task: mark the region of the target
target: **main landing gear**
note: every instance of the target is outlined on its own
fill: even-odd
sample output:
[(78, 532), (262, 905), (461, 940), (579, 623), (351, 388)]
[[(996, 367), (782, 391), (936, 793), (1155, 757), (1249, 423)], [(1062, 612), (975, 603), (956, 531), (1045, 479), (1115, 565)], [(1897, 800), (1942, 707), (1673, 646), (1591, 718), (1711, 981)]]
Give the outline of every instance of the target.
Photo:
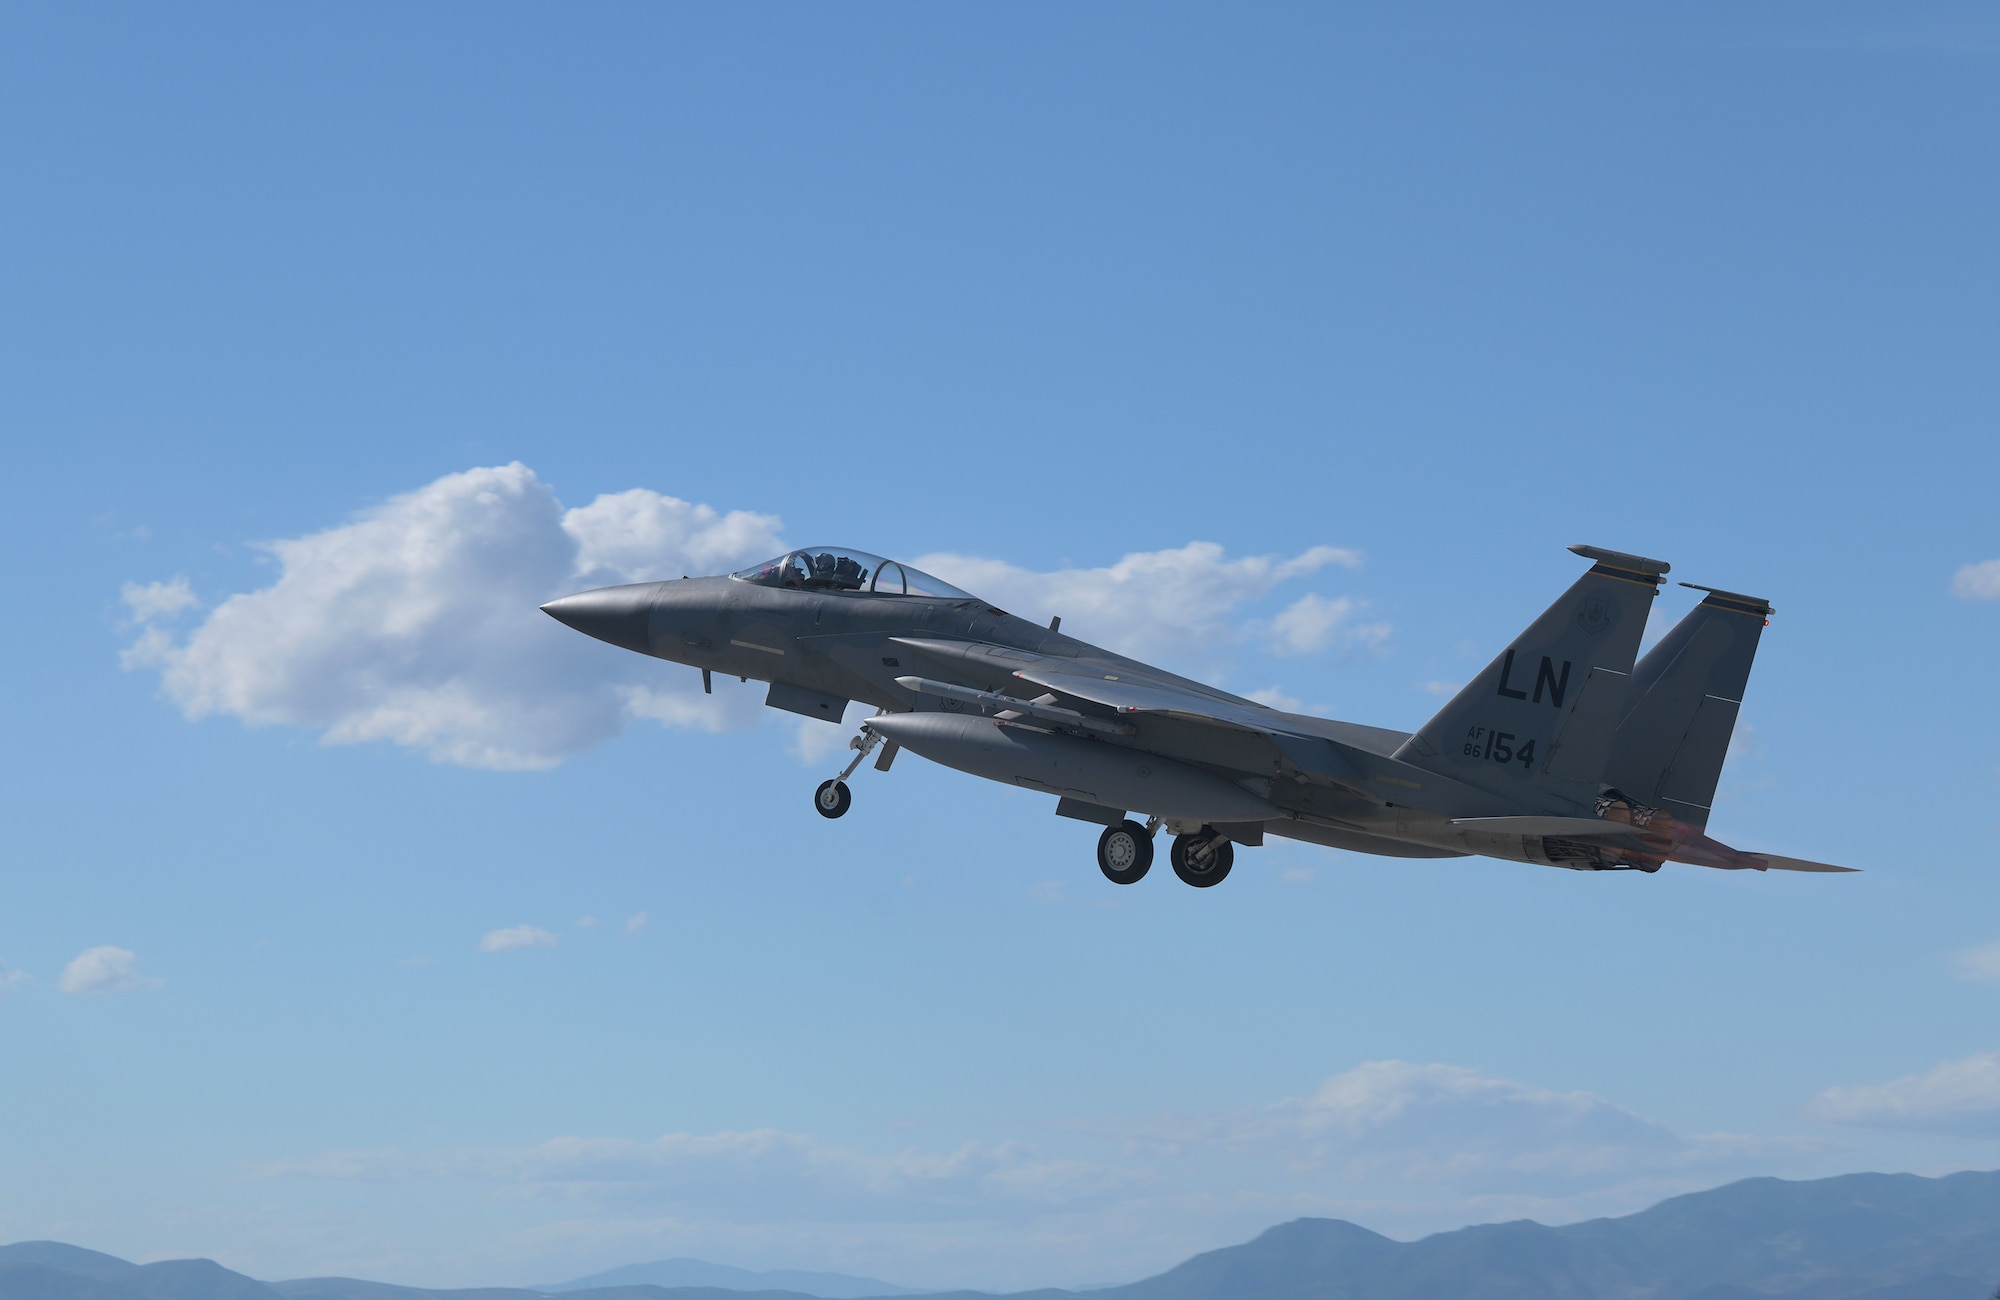
[[(837, 777), (821, 783), (814, 793), (814, 808), (823, 818), (836, 819), (844, 815), (852, 805), (852, 794), (846, 782), (867, 755), (884, 742), (884, 737), (867, 727), (864, 722), (862, 733), (852, 738), (848, 745), (856, 751), (855, 756)], [(874, 765), (877, 771), (887, 771), (900, 749), (894, 742), (889, 742)]]
[(1175, 873), (1182, 882), (1197, 888), (1213, 887), (1227, 877), (1233, 865), (1233, 847), (1229, 840), (1211, 828), (1204, 827), (1197, 833), (1176, 835), (1170, 850), (1170, 861)]
[(1104, 876), (1114, 884), (1127, 885), (1135, 883), (1146, 875), (1152, 864), (1154, 853), (1152, 837), (1147, 827), (1129, 819), (1105, 829), (1097, 845), (1097, 863)]
[[(1156, 816), (1143, 825), (1129, 818), (1107, 828), (1099, 838), (1096, 857), (1102, 874), (1114, 884), (1133, 885), (1147, 874), (1154, 858), (1153, 835), (1162, 823)], [(1233, 867), (1233, 845), (1226, 837), (1207, 825), (1196, 831), (1175, 835), (1169, 856), (1175, 874), (1184, 884), (1205, 889), (1221, 882)]]

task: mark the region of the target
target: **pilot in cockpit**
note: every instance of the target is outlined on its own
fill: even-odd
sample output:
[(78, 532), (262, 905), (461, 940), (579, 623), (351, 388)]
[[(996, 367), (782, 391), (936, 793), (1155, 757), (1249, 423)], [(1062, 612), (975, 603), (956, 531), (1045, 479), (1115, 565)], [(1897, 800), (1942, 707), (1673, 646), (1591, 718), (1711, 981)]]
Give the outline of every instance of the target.
[(852, 556), (825, 552), (810, 557), (811, 573), (806, 585), (813, 587), (843, 590), (861, 590), (869, 574)]

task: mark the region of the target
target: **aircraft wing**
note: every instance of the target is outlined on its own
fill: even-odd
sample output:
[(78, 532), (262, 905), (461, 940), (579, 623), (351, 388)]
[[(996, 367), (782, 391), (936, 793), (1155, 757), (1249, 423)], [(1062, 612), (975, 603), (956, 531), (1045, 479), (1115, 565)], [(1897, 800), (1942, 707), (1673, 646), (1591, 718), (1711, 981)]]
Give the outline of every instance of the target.
[(1278, 715), (1274, 711), (1179, 687), (1136, 680), (1116, 675), (1057, 669), (1040, 664), (1015, 668), (1012, 674), (1017, 679), (1124, 713), (1154, 713), (1231, 726), (1260, 733), (1277, 730)]
[(1384, 754), (1293, 726), (1287, 714), (1245, 701), (1172, 684), (1142, 680), (1048, 661), (1013, 668), (1012, 677), (1111, 710), (1120, 718), (1154, 716), (1196, 726), (1246, 733), (1268, 742), (1280, 770), (1294, 771), (1304, 779), (1331, 782), (1370, 799), (1437, 811), (1492, 807), (1498, 802), (1491, 794), (1468, 786), (1448, 776), (1413, 767)]
[(1675, 834), (1673, 846), (1667, 855), (1670, 860), (1722, 869), (1775, 870), (1821, 873), (1858, 873), (1859, 869), (1778, 855), (1737, 850), (1698, 831), (1685, 828)]
[(1258, 705), (1176, 683), (1148, 680), (1134, 673), (1106, 672), (1117, 665), (1088, 663), (980, 642), (897, 637), (890, 640), (939, 663), (995, 684), (1012, 678), (1121, 714), (1144, 713), (1162, 714), (1262, 734), (1283, 730), (1282, 715)]
[[(1505, 808), (1506, 802), (1443, 774), (1420, 769), (1384, 754), (1294, 725), (1287, 714), (1187, 683), (1149, 678), (1119, 663), (1080, 661), (978, 642), (896, 637), (891, 641), (950, 669), (996, 685), (1011, 681), (1039, 687), (1069, 701), (1108, 711), (1123, 724), (1147, 717), (1254, 737), (1268, 745), (1269, 763), (1241, 769), (1255, 776), (1294, 771), (1303, 778), (1341, 785), (1370, 799), (1441, 812)], [(1004, 700), (971, 700), (983, 707), (1018, 708)]]

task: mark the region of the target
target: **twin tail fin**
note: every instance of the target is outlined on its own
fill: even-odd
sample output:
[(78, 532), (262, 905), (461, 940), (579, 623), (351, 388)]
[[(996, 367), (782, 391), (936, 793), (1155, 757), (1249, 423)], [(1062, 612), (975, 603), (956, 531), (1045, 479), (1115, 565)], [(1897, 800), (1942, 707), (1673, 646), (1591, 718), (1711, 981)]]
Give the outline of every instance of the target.
[(1554, 809), (1566, 806), (1585, 816), (1594, 805), (1626, 704), (1636, 656), (1653, 600), (1670, 565), (1643, 557), (1581, 545), (1568, 548), (1595, 564), (1395, 753), (1395, 758), (1531, 806)]
[(1774, 610), (1761, 598), (1682, 583), (1707, 594), (1635, 667), (1624, 713), (1613, 740), (1604, 781), (1636, 802), (1667, 809), (1683, 824), (1705, 827), (1763, 628)]

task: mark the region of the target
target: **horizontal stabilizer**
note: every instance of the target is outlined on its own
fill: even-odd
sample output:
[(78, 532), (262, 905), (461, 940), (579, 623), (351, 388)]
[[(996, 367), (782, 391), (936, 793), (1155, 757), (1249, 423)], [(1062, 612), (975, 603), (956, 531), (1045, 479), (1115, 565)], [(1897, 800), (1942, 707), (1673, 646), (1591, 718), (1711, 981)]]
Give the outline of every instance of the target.
[(1630, 825), (1593, 818), (1577, 818), (1557, 816), (1496, 816), (1451, 819), (1450, 825), (1463, 830), (1494, 833), (1567, 838), (1588, 838), (1629, 837), (1639, 833)]
[(1677, 828), (1672, 849), (1666, 856), (1674, 861), (1726, 870), (1778, 870), (1817, 873), (1857, 873), (1857, 869), (1779, 855), (1740, 851), (1711, 838), (1699, 830), (1683, 826)]
[(1757, 853), (1745, 855), (1762, 861), (1768, 869), (1815, 873), (1859, 873), (1859, 869), (1776, 855)]

